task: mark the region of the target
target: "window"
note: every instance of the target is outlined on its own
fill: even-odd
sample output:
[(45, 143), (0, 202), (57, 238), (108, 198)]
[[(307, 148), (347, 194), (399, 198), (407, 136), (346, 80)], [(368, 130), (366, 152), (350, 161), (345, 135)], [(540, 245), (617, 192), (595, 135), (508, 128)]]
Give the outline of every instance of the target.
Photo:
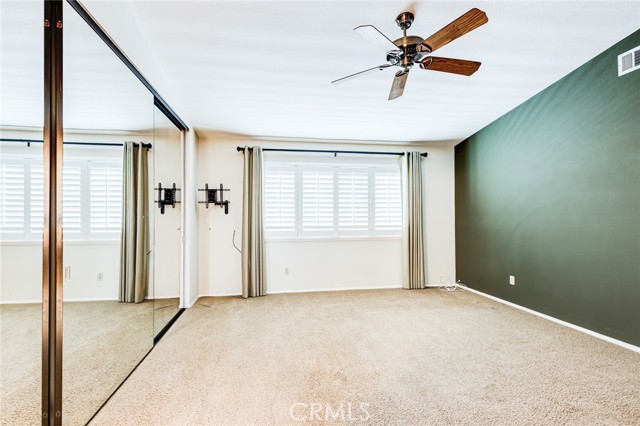
[(96, 236), (101, 235), (107, 236), (110, 235), (119, 238), (121, 223), (122, 195), (122, 169), (120, 163), (106, 162), (92, 162), (89, 169), (89, 233)]
[(264, 176), (264, 200), (265, 230), (267, 238), (287, 237), (291, 238), (322, 237), (344, 238), (355, 237), (400, 236), (402, 232), (402, 206), (400, 169), (399, 165), (351, 165), (291, 164), (266, 162)]
[(302, 215), (302, 231), (312, 233), (323, 233), (332, 232), (334, 227), (334, 172), (329, 168), (323, 169), (310, 169), (302, 170), (302, 201), (301, 205)]
[(296, 199), (295, 170), (288, 168), (279, 169), (272, 167), (265, 175), (264, 190), (265, 194), (264, 203), (265, 228), (269, 230), (273, 233), (295, 233), (296, 229), (296, 224), (295, 209)]
[(338, 229), (344, 231), (368, 231), (369, 227), (369, 175), (368, 170), (364, 169), (356, 170), (348, 170), (340, 169), (337, 171), (338, 181)]
[(401, 192), (400, 173), (389, 171), (380, 171), (375, 174), (375, 201), (374, 205), (375, 211), (375, 228), (383, 230), (391, 230), (400, 228), (402, 224)]
[[(62, 223), (65, 240), (116, 240), (120, 235), (122, 200), (122, 167), (120, 161), (92, 161), (88, 159), (70, 159), (65, 161), (63, 169), (63, 202)], [(44, 175), (41, 160), (17, 158), (3, 158), (0, 162), (0, 235), (3, 241), (41, 241), (44, 228)]]
[(4, 235), (20, 235), (25, 233), (25, 213), (26, 189), (28, 186), (26, 181), (27, 171), (24, 163), (17, 161), (3, 161), (0, 165), (0, 231)]

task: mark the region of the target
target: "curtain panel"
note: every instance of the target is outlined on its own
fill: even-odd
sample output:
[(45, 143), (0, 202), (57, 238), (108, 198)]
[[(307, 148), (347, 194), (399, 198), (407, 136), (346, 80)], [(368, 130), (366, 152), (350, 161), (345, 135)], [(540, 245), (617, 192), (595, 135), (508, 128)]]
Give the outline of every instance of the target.
[(145, 300), (148, 290), (149, 220), (149, 204), (148, 169), (147, 150), (140, 144), (125, 141), (123, 153), (123, 180), (122, 203), (121, 246), (119, 301), (129, 303), (139, 303)]

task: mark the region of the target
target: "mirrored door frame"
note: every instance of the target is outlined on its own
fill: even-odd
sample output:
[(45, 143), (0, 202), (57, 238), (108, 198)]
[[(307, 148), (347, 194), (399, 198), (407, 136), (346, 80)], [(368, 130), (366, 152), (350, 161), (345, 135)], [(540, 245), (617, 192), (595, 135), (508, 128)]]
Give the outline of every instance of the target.
[[(63, 125), (62, 121), (63, 99), (63, 4), (64, 0), (44, 0), (44, 130), (43, 134), (44, 156), (44, 214), (42, 304), (42, 426), (61, 426), (63, 414), (62, 397), (62, 367), (63, 333), (62, 327), (63, 283), (62, 199)], [(72, 7), (108, 46), (114, 53), (154, 96), (154, 103), (182, 133), (182, 140), (189, 129), (186, 125), (83, 6), (76, 0), (67, 0)], [(185, 309), (181, 309), (154, 340), (155, 344)], [(185, 287), (181, 275), (181, 290)]]

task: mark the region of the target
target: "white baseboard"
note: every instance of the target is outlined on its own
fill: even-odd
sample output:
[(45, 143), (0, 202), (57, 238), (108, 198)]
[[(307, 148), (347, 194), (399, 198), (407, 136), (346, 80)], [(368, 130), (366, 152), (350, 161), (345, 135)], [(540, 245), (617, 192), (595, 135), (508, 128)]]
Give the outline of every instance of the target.
[[(62, 303), (73, 302), (87, 302), (110, 301), (117, 301), (117, 298), (74, 298), (70, 299), (64, 299)], [(39, 299), (33, 299), (31, 300), (20, 300), (6, 301), (0, 302), (0, 305), (29, 304), (41, 304), (43, 300)]]
[(281, 294), (296, 293), (319, 292), (347, 291), (368, 290), (391, 289), (399, 289), (403, 287), (399, 286), (381, 286), (379, 287), (351, 287), (329, 288), (324, 288), (302, 289), (284, 290), (268, 291), (267, 294)]
[(113, 301), (117, 302), (118, 298), (116, 297), (114, 298), (81, 298), (63, 299), (63, 303), (72, 302), (94, 302), (109, 301)]
[[(379, 287), (352, 287), (330, 288), (299, 289), (291, 290), (284, 290), (268, 291), (267, 294), (280, 294), (295, 293), (318, 292), (343, 291), (368, 290), (387, 289), (402, 289), (402, 286), (383, 286)], [(216, 293), (212, 294), (201, 294), (197, 297), (222, 297), (241, 296), (241, 293)], [(449, 286), (451, 284), (427, 284), (425, 288), (439, 288)]]
[(506, 305), (523, 311), (545, 319), (578, 331), (607, 342), (617, 345), (635, 352), (640, 353), (640, 347), (630, 344), (585, 328), (559, 319), (522, 306), (499, 298), (482, 292), (468, 287), (460, 288), (466, 290), (484, 297)]
[(38, 304), (42, 303), (41, 299), (30, 299), (26, 300), (20, 300), (4, 301), (0, 302), (0, 305), (4, 305), (25, 304)]
[(196, 300), (202, 297), (231, 297), (240, 296), (243, 294), (239, 293), (217, 293), (213, 294), (199, 294)]
[[(75, 302), (91, 302), (114, 301), (118, 301), (118, 297), (114, 298), (78, 298), (64, 299), (62, 303)], [(22, 300), (4, 301), (0, 302), (0, 305), (30, 304), (40, 304), (42, 303), (41, 299), (34, 299), (32, 300)], [(180, 296), (165, 296), (167, 297), (146, 298), (144, 299), (150, 301), (155, 300), (170, 299), (177, 298)]]

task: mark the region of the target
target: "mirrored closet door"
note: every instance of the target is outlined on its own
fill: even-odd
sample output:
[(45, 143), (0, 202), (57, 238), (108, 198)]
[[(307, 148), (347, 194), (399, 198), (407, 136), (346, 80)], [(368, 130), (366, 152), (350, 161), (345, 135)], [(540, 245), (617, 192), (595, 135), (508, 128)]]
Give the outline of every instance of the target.
[(160, 336), (179, 311), (180, 305), (181, 246), (182, 190), (182, 168), (181, 153), (182, 133), (158, 107), (154, 107), (154, 137), (153, 162), (154, 207), (153, 281), (154, 285), (154, 336)]
[(150, 273), (153, 223), (151, 219), (153, 202), (150, 197), (153, 142), (153, 96), (76, 12), (65, 1), (64, 8), (63, 114), (64, 134), (63, 193), (63, 262), (64, 266), (63, 305), (63, 425), (84, 425), (153, 347), (153, 282)]
[(43, 84), (44, 56), (42, 19), (43, 9), (41, 2), (0, 2), (0, 245), (0, 424), (39, 424), (41, 417), (42, 362), (42, 265), (44, 217), (43, 212), (43, 142), (44, 109)]
[(181, 313), (182, 209), (182, 139), (186, 126), (80, 2), (55, 0), (47, 1), (0, 1), (0, 424), (85, 425), (155, 345)]

